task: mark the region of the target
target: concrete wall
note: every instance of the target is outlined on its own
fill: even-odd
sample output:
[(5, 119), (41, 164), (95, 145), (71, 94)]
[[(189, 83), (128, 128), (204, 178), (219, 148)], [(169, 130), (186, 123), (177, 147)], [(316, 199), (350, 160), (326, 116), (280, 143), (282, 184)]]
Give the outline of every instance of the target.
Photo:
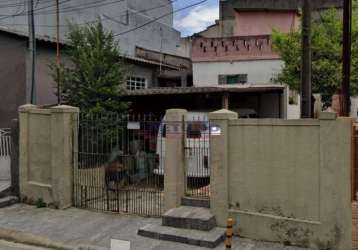
[[(53, 72), (52, 73), (49, 67), (50, 63), (55, 63), (56, 59), (56, 51), (53, 46), (44, 44), (37, 47), (36, 76), (37, 92), (36, 90), (37, 96), (37, 105), (53, 104), (57, 104), (57, 96), (55, 95), (56, 91), (56, 84), (52, 76)], [(66, 58), (62, 57), (62, 62), (64, 62)]]
[(200, 32), (196, 33), (200, 36), (208, 38), (213, 38), (222, 37), (220, 30), (221, 28), (220, 22), (215, 23), (215, 24), (208, 27), (204, 30)]
[(299, 16), (296, 11), (238, 11), (235, 14), (234, 36), (242, 36), (265, 35), (271, 35), (273, 30), (274, 29), (286, 33), (292, 32), (298, 30), (300, 23)]
[(221, 127), (221, 134), (211, 136), (211, 209), (216, 216), (220, 225), (225, 226), (227, 216), (236, 220), (235, 231), (241, 236), (260, 240), (277, 241), (318, 249), (351, 249), (351, 144), (352, 122), (350, 118), (336, 118), (335, 113), (321, 113), (320, 120), (282, 120), (272, 119), (252, 120), (236, 119), (232, 112), (223, 110), (209, 114), (211, 125)]
[(33, 105), (24, 105), (19, 108), (19, 141), (19, 167), (20, 195), (23, 200), (32, 203), (41, 198), (45, 203), (53, 205), (60, 208), (65, 208), (72, 205), (72, 188), (73, 146), (75, 142), (73, 135), (73, 128), (77, 127), (75, 117), (79, 112), (77, 108), (66, 106), (58, 106), (48, 109), (41, 109)]
[(146, 67), (133, 64), (129, 64), (125, 67), (127, 67), (127, 74), (128, 76), (145, 78), (147, 82), (147, 87), (153, 87), (153, 84), (155, 84), (156, 67)]
[[(282, 10), (280, 11), (287, 10), (296, 10), (302, 7), (302, 0), (229, 0), (222, 3), (225, 8), (234, 8), (240, 10)], [(334, 7), (341, 8), (343, 7), (343, 0), (311, 0), (313, 9), (321, 9)]]
[(193, 39), (192, 52), (192, 62), (213, 62), (224, 61), (229, 62), (241, 60), (256, 60), (275, 59), (279, 59), (280, 57), (277, 53), (272, 50), (272, 42), (271, 37), (267, 35), (261, 36), (237, 37), (236, 36), (228, 37), (210, 38), (200, 37), (196, 37)]
[(248, 74), (248, 83), (257, 84), (266, 84), (270, 83), (272, 78), (274, 74), (280, 72), (280, 71), (284, 63), (280, 60), (274, 59), (276, 60), (253, 60), (230, 62), (193, 62), (193, 80), (194, 86), (214, 86), (219, 84), (218, 75), (243, 74)]
[[(242, 33), (240, 30), (241, 26), (237, 26), (236, 17), (237, 11), (243, 12), (247, 12), (246, 16), (254, 16), (256, 11), (262, 11), (262, 13), (269, 11), (281, 12), (294, 11), (298, 11), (302, 6), (302, 0), (228, 0), (224, 1), (220, 1), (220, 37), (228, 37)], [(312, 6), (314, 10), (313, 15), (314, 18), (319, 18), (319, 12), (327, 9), (333, 7), (340, 9), (343, 7), (343, 0), (315, 0), (310, 2), (312, 2)], [(253, 25), (259, 20), (255, 20), (251, 19), (252, 23), (248, 25), (248, 30), (246, 26), (244, 33), (251, 33), (251, 29), (257, 33), (256, 31), (264, 29), (264, 34), (267, 34), (267, 23), (259, 21), (259, 23), (261, 27)], [(287, 24), (293, 23), (283, 16), (284, 19), (275, 21), (281, 27), (287, 27)], [(265, 14), (267, 18), (262, 20), (273, 21), (272, 17), (272, 16)]]

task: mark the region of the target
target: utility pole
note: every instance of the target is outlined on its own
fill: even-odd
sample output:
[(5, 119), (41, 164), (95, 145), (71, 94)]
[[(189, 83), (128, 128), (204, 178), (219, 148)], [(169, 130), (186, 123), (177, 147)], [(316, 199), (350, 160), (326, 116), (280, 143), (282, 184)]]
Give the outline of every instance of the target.
[(343, 62), (342, 87), (341, 86), (342, 92), (342, 105), (341, 110), (343, 116), (350, 116), (350, 89), (351, 67), (351, 32), (352, 8), (352, 0), (344, 0), (343, 24), (343, 49), (342, 58)]
[(312, 95), (311, 74), (311, 14), (311, 5), (310, 0), (303, 0), (303, 8), (302, 31), (302, 62), (301, 69), (302, 67), (301, 74), (301, 118), (312, 118), (312, 98), (311, 100)]
[(28, 3), (28, 15), (29, 35), (29, 62), (31, 66), (30, 67), (31, 70), (29, 75), (30, 91), (30, 99), (31, 104), (36, 104), (36, 45), (35, 28), (34, 17), (33, 0), (29, 0)]
[(60, 67), (60, 62), (61, 64), (60, 57), (60, 24), (59, 5), (59, 0), (56, 0), (56, 52), (57, 50), (56, 57), (57, 76), (57, 85), (58, 103), (56, 104), (61, 105), (62, 103), (61, 96), (62, 94), (61, 89), (61, 85), (60, 83), (61, 81), (60, 76), (61, 78)]

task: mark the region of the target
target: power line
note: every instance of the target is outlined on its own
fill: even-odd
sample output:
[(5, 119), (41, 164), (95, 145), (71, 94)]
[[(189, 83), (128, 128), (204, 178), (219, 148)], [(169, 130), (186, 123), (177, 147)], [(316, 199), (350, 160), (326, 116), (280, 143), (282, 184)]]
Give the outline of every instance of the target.
[[(141, 25), (137, 26), (133, 28), (120, 33), (113, 35), (116, 36), (120, 36), (134, 31), (142, 28), (161, 19), (165, 17), (182, 11), (202, 4), (208, 1), (209, 0), (202, 0), (202, 1), (192, 4), (186, 6), (181, 8), (162, 15), (147, 22)], [(139, 11), (135, 13), (142, 12), (153, 10), (157, 8), (161, 8), (164, 6), (159, 6), (157, 7)], [(36, 26), (41, 26), (57, 28), (57, 25), (38, 25)], [(85, 22), (78, 25), (84, 25), (92, 23), (96, 21), (96, 20), (87, 22)], [(72, 0), (65, 0), (61, 2), (59, 2), (60, 6), (63, 3), (71, 1)], [(52, 6), (48, 6), (40, 8), (41, 9), (52, 7), (57, 5), (50, 5)], [(172, 0), (171, 2), (178, 1), (176, 0)], [(113, 20), (111, 21), (115, 21), (119, 22), (118, 20)], [(124, 1), (122, 0), (118, 1), (115, 2), (117, 2)], [(8, 24), (10, 25), (17, 25), (15, 24)], [(113, 16), (117, 18), (119, 16)], [(39, 10), (38, 8), (34, 11)], [(120, 17), (124, 16), (125, 15), (121, 15)], [(109, 17), (112, 19), (113, 19), (113, 17)], [(27, 1), (31, 1), (29, 0), (24, 0)], [(11, 15), (14, 16), (18, 16), (16, 15)], [(19, 25), (23, 25), (21, 24), (16, 24)], [(58, 25), (61, 26), (65, 26), (63, 25)], [(108, 17), (109, 16), (105, 17), (108, 18)], [(2, 20), (1, 17), (0, 20)], [(3, 24), (6, 25), (8, 25), (7, 24)], [(86, 7), (89, 8), (91, 7)], [(36, 11), (35, 14), (36, 16)], [(4, 17), (7, 18), (9, 17)]]
[(200, 5), (208, 1), (209, 0), (202, 0), (202, 1), (192, 4), (171, 12), (158, 17), (154, 19), (136, 27), (131, 29), (114, 35), (115, 36), (120, 36), (131, 32), (142, 28), (161, 19), (162, 18), (187, 9), (190, 8)]
[[(120, 18), (124, 17), (128, 15), (132, 15), (140, 13), (142, 13), (162, 8), (171, 4), (174, 2), (179, 1), (177, 0), (173, 0), (169, 2), (169, 3), (158, 6), (151, 8), (147, 9), (143, 9), (135, 12), (132, 12), (128, 14), (127, 13), (122, 15), (116, 16), (110, 16), (103, 14), (102, 14), (105, 18), (118, 23), (118, 21), (112, 18)], [(42, 27), (56, 28), (58, 26), (54, 25), (38, 24), (35, 26)], [(8, 25), (17, 26), (27, 26), (27, 24), (23, 23), (12, 23)], [(77, 25), (85, 25), (91, 23), (96, 22), (97, 19), (95, 20), (82, 23), (77, 23)], [(37, 15), (43, 15), (46, 13), (35, 13), (35, 17)], [(89, 6), (88, 8), (97, 7), (95, 6)], [(62, 26), (68, 26), (66, 25), (59, 25)], [(77, 9), (76, 10), (72, 10), (72, 11), (76, 11)], [(121, 11), (124, 12), (128, 12), (126, 11)], [(119, 2), (121, 1), (117, 1), (115, 2)], [(8, 24), (4, 24), (2, 25), (6, 25)], [(63, 11), (60, 12), (63, 13)], [(26, 0), (28, 1), (30, 0)], [(124, 0), (120, 0), (122, 1)]]

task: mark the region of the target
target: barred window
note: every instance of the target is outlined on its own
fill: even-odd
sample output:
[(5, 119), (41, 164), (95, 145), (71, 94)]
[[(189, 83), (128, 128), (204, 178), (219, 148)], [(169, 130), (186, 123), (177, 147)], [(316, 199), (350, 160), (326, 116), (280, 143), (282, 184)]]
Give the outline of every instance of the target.
[(129, 76), (131, 77), (127, 77), (127, 89), (130, 90), (145, 89), (147, 87), (146, 80), (147, 79), (139, 77), (135, 77)]

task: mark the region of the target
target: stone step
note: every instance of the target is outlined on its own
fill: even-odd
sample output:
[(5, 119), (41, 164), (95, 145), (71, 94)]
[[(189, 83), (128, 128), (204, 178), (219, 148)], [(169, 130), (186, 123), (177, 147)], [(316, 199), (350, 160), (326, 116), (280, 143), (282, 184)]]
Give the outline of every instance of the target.
[(179, 206), (181, 207), (174, 208), (166, 212), (162, 217), (162, 225), (165, 226), (176, 227), (174, 228), (192, 229), (206, 231), (213, 229), (216, 225), (216, 221), (215, 217), (208, 208), (197, 207), (183, 206)]
[(184, 206), (201, 207), (210, 208), (210, 201), (209, 199), (189, 197), (182, 197), (181, 202), (182, 205)]
[(225, 229), (216, 227), (209, 231), (201, 231), (188, 229), (176, 228), (165, 226), (158, 224), (150, 224), (143, 227), (138, 230), (138, 235), (155, 239), (169, 241), (177, 242), (192, 245), (199, 246), (209, 248), (213, 248), (217, 247), (220, 243), (224, 241), (225, 237)]
[(12, 205), (18, 202), (18, 198), (14, 196), (9, 196), (1, 198), (0, 199), (0, 208), (1, 208)]

